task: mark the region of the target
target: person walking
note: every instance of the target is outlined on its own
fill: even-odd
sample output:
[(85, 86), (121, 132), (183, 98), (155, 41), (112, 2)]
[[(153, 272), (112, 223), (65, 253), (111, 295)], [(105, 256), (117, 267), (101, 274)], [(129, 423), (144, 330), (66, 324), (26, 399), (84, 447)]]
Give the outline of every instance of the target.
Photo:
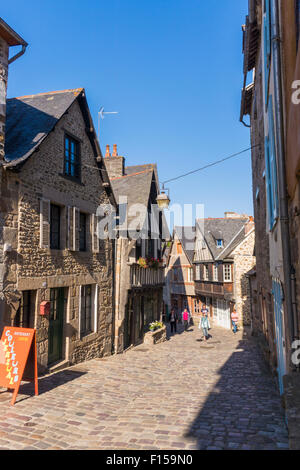
[(171, 330), (171, 335), (174, 331), (176, 334), (177, 330), (178, 313), (177, 315), (177, 313), (173, 308), (170, 313), (169, 322), (170, 322)]
[(239, 316), (237, 312), (236, 311), (235, 307), (234, 307), (232, 312), (231, 314), (231, 318), (233, 330), (233, 333), (236, 334), (237, 330), (237, 323), (239, 320)]
[(201, 313), (202, 311), (202, 316), (200, 321), (199, 324), (199, 329), (201, 328), (203, 333), (204, 339), (206, 342), (208, 339), (208, 331), (210, 327), (209, 323), (208, 314), (208, 309), (206, 308), (202, 308)]
[(184, 325), (184, 330), (187, 331), (189, 324), (189, 313), (187, 309), (188, 308), (185, 308), (182, 314), (182, 317)]

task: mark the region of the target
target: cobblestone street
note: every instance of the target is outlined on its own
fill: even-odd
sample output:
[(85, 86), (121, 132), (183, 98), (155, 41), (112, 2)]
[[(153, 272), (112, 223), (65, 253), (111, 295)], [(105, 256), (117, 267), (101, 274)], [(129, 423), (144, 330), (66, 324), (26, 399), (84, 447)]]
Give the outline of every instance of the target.
[(207, 345), (200, 341), (201, 335), (197, 327), (192, 327), (190, 331), (171, 336), (170, 341), (154, 346), (142, 345), (121, 355), (83, 363), (39, 380), (39, 397), (31, 396), (33, 387), (30, 383), (23, 386), (14, 407), (9, 406), (11, 395), (5, 391), (0, 394), (0, 449), (125, 449), (284, 449), (288, 448), (288, 438), (279, 396), (274, 381), (269, 374), (253, 341), (240, 332), (235, 336), (229, 331), (218, 328), (211, 329), (212, 337)]

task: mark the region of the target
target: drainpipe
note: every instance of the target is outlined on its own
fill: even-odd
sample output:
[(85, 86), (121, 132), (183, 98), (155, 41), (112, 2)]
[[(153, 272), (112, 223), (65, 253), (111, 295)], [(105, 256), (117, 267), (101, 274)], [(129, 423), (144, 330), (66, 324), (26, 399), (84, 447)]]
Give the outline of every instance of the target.
[(12, 63), (24, 54), (26, 50), (28, 44), (27, 43), (22, 45), (22, 50), (18, 53), (14, 55), (10, 60), (9, 58), (8, 64), (10, 65)]
[[(278, 0), (271, 1), (272, 9), (272, 44), (274, 75), (274, 99), (276, 135), (278, 144), (277, 148), (278, 166), (278, 181), (279, 203), (279, 220), (281, 229), (283, 260), (283, 266), (285, 285), (285, 298), (288, 317), (288, 323), (290, 336), (291, 345), (295, 339), (295, 329), (296, 325), (293, 312), (292, 287), (292, 272), (289, 228), (288, 201), (286, 181), (285, 149), (284, 142), (283, 104), (282, 87), (282, 78), (281, 73), (282, 69), (281, 54), (281, 44), (279, 20), (279, 4)], [(293, 367), (290, 360), (291, 367)]]

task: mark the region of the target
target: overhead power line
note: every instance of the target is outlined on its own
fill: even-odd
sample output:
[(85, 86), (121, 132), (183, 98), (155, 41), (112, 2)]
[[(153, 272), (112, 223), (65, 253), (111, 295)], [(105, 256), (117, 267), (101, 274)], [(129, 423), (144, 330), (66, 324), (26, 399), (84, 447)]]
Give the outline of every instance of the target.
[(231, 155), (222, 159), (206, 165), (200, 168), (178, 176), (170, 179), (163, 182), (162, 185), (164, 185), (170, 182), (172, 182), (190, 175), (216, 165), (221, 163), (238, 156), (247, 152), (250, 150), (259, 146), (259, 144), (252, 146), (237, 153)]

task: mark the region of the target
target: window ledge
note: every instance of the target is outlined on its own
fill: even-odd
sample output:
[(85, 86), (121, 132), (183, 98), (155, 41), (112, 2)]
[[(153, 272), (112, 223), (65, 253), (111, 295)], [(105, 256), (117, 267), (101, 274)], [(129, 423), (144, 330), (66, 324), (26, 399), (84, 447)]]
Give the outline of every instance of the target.
[(96, 332), (92, 332), (85, 335), (81, 336), (80, 336), (79, 340), (82, 342), (87, 342), (92, 341), (96, 339), (97, 339), (98, 335), (98, 333)]
[(63, 173), (59, 173), (59, 176), (63, 177), (64, 179), (68, 179), (67, 180), (77, 184), (81, 186), (85, 186), (83, 182), (82, 184), (82, 181), (71, 176), (69, 176)]

